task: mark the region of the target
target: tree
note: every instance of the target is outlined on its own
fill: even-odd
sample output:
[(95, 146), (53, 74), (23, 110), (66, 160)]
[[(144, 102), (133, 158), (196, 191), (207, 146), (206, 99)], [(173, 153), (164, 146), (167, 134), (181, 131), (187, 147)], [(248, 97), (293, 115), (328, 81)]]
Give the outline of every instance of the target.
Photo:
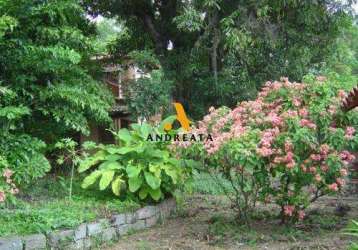
[(105, 87), (93, 79), (88, 69), (91, 63), (92, 43), (95, 27), (91, 25), (82, 8), (75, 0), (41, 1), (19, 0), (1, 0), (0, 5), (0, 125), (0, 151), (7, 161), (10, 169), (15, 170), (14, 179), (18, 182), (28, 182), (43, 175), (51, 167), (44, 156), (46, 143), (50, 145), (66, 134), (75, 132), (88, 133), (88, 125), (89, 121), (105, 123), (109, 121), (108, 111), (112, 102), (111, 94)]
[[(118, 56), (126, 55), (133, 50), (153, 49), (160, 62), (166, 78), (174, 81), (173, 98), (186, 104), (193, 115), (201, 115), (209, 105), (225, 104), (231, 106), (235, 105), (237, 101), (253, 96), (264, 81), (285, 75), (294, 80), (300, 80), (310, 69), (312, 65), (323, 61), (330, 52), (329, 47), (339, 35), (341, 26), (351, 25), (350, 8), (351, 2), (344, 4), (340, 1), (331, 0), (319, 1), (226, 1), (212, 0), (180, 1), (176, 0), (164, 1), (158, 0), (154, 1), (144, 0), (133, 1), (111, 0), (86, 0), (85, 5), (90, 13), (119, 18), (124, 21), (130, 36), (127, 41), (118, 45)], [(173, 48), (169, 50), (167, 44), (173, 44)]]
[(126, 30), (121, 23), (118, 23), (116, 19), (113, 19), (103, 18), (99, 20), (96, 20), (97, 38), (94, 42), (94, 46), (97, 53), (107, 54), (110, 50), (121, 38), (126, 36)]

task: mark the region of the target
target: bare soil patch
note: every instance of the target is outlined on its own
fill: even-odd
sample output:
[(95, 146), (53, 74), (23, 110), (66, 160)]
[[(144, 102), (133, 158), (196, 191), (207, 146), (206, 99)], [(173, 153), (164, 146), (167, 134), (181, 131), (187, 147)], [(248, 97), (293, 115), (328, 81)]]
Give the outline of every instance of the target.
[(120, 249), (127, 250), (138, 250), (151, 249), (170, 250), (174, 249), (187, 250), (261, 249), (347, 249), (351, 239), (340, 232), (351, 219), (358, 219), (358, 197), (343, 197), (342, 202), (350, 207), (349, 211), (341, 213), (336, 212), (337, 199), (332, 197), (323, 198), (315, 203), (308, 211), (308, 216), (302, 223), (289, 227), (280, 224), (276, 216), (278, 211), (273, 207), (260, 209), (249, 226), (243, 224), (238, 221), (234, 212), (230, 208), (229, 201), (223, 196), (195, 195), (186, 198), (179, 208), (176, 216), (150, 229), (134, 233), (121, 238), (119, 242), (105, 249), (110, 250)]

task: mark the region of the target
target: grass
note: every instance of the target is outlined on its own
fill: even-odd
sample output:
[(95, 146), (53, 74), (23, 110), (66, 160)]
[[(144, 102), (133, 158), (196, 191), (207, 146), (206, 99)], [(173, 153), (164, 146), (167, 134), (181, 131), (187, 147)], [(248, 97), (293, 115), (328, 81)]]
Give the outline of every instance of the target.
[(350, 245), (348, 249), (351, 250), (358, 250), (358, 221), (356, 220), (352, 220), (350, 224), (348, 224), (347, 228), (344, 229), (344, 234), (352, 236), (353, 240)]
[[(108, 217), (113, 214), (136, 210), (140, 207), (140, 204), (132, 199), (122, 197), (118, 198), (114, 197), (110, 191), (106, 192), (100, 191), (96, 187), (87, 190), (80, 188), (81, 179), (77, 177), (73, 184), (73, 193), (72, 200), (68, 200), (69, 186), (69, 178), (55, 177), (50, 176), (40, 180), (36, 183), (27, 187), (22, 187), (20, 196), (11, 207), (3, 208), (0, 207), (0, 237), (11, 235), (24, 235), (36, 233), (46, 233), (53, 230), (61, 229), (74, 228), (82, 223), (96, 220), (98, 218)], [(231, 190), (230, 183), (219, 176), (216, 181), (208, 174), (194, 174), (194, 180), (191, 188), (193, 192), (212, 195), (220, 195), (224, 194), (221, 186), (218, 182), (222, 183), (227, 190)]]
[(193, 176), (193, 180), (190, 186), (189, 187), (189, 191), (193, 193), (205, 194), (214, 195), (223, 195), (225, 194), (224, 190), (229, 193), (233, 193), (233, 189), (229, 181), (218, 174), (212, 175), (211, 175), (207, 173), (200, 173), (194, 172)]
[(95, 190), (85, 190), (80, 187), (80, 180), (74, 181), (73, 199), (69, 201), (68, 196), (69, 179), (56, 179), (48, 177), (31, 186), (22, 189), (23, 196), (18, 199), (15, 204), (7, 208), (0, 208), (0, 236), (15, 235), (23, 235), (35, 233), (45, 233), (53, 230), (67, 228), (72, 228), (85, 222), (93, 221), (99, 218), (109, 217), (111, 214), (132, 211), (139, 208), (140, 204), (130, 199), (122, 199), (114, 197), (111, 193), (102, 192)]

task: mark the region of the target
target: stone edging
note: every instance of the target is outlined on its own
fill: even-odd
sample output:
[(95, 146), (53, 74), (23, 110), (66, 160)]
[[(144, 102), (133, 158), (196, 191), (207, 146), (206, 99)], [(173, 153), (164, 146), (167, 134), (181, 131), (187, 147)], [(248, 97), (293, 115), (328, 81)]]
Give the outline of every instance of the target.
[(56, 249), (63, 249), (67, 250), (76, 249), (80, 249), (85, 250), (97, 247), (106, 242), (110, 242), (118, 240), (120, 236), (124, 235), (130, 232), (150, 227), (167, 218), (176, 210), (176, 203), (174, 199), (168, 199), (155, 206), (146, 206), (137, 210), (136, 212), (113, 215), (111, 219), (101, 219), (96, 222), (82, 224), (75, 229), (55, 231), (48, 234), (36, 234), (24, 236), (13, 236), (5, 238), (0, 238), (0, 250), (33, 250)]

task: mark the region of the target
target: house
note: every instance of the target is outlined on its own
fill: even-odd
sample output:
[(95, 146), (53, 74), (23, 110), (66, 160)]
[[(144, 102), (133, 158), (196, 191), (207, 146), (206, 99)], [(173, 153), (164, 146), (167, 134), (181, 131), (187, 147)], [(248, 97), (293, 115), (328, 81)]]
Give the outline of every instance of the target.
[(103, 65), (103, 77), (102, 81), (106, 87), (110, 89), (112, 93), (115, 98), (115, 103), (110, 111), (110, 115), (113, 121), (112, 128), (105, 127), (94, 124), (90, 124), (90, 133), (88, 136), (82, 135), (80, 137), (80, 141), (81, 145), (84, 141), (93, 141), (97, 143), (102, 143), (106, 144), (115, 142), (114, 138), (111, 132), (109, 131), (110, 129), (115, 131), (121, 128), (128, 128), (133, 121), (125, 101), (125, 96), (126, 86), (132, 81), (139, 78), (144, 76), (145, 74), (136, 67), (130, 60), (126, 60), (123, 64), (106, 63), (106, 59), (109, 57), (97, 57), (92, 59), (98, 61)]

